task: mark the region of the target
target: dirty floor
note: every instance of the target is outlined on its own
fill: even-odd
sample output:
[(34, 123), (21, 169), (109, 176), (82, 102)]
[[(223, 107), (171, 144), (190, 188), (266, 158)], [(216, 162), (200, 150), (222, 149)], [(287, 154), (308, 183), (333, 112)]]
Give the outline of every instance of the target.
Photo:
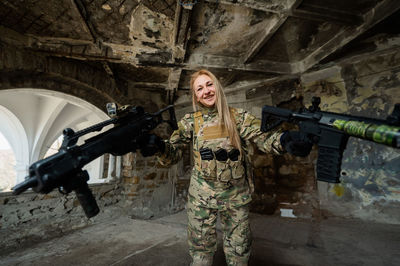
[[(308, 220), (293, 219), (252, 214), (251, 219), (253, 238), (253, 250), (249, 266), (288, 265), (375, 265), (396, 266), (400, 265), (400, 225), (383, 225), (351, 220), (326, 219), (319, 222), (312, 222)], [(189, 265), (190, 259), (187, 251), (186, 236), (186, 216), (184, 211), (170, 216), (152, 220), (138, 220), (127, 217), (120, 217), (89, 226), (58, 238), (10, 252), (0, 257), (0, 265), (133, 265), (142, 266), (159, 265), (172, 266)], [(220, 236), (218, 248), (214, 261), (215, 266), (226, 266)]]

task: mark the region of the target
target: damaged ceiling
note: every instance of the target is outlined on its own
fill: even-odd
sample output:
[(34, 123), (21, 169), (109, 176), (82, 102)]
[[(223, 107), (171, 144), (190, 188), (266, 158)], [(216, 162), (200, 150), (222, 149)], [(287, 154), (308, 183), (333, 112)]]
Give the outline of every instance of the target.
[(255, 80), (266, 81), (292, 78), (320, 65), (336, 61), (349, 54), (368, 49), (367, 39), (382, 33), (399, 34), (400, 2), (396, 0), (247, 0), (95, 0), (2, 0), (0, 4), (0, 42), (31, 50), (51, 56), (69, 58), (73, 60), (83, 60), (104, 69), (119, 84), (121, 80), (126, 80), (143, 89), (169, 91), (172, 96), (170, 100), (182, 93), (187, 93), (190, 73), (202, 67), (208, 68), (219, 76), (224, 86), (234, 87), (242, 81)]

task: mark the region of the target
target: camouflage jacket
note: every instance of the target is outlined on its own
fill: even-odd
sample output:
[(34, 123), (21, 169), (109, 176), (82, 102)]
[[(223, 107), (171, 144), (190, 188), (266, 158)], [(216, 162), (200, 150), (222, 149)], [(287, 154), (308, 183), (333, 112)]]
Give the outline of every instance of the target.
[[(202, 108), (201, 112), (186, 114), (178, 123), (178, 129), (174, 131), (170, 138), (166, 143), (166, 148), (164, 153), (158, 157), (160, 164), (165, 165), (176, 164), (182, 157), (182, 151), (184, 144), (193, 143), (194, 160), (195, 164), (192, 171), (191, 180), (189, 190), (189, 200), (196, 204), (207, 207), (221, 209), (230, 205), (239, 206), (249, 203), (251, 200), (251, 195), (254, 186), (248, 170), (246, 176), (246, 165), (249, 170), (249, 164), (244, 163), (247, 159), (245, 141), (254, 142), (261, 151), (268, 153), (283, 154), (283, 149), (280, 143), (281, 131), (271, 131), (266, 133), (260, 132), (260, 120), (256, 118), (248, 112), (242, 109), (231, 108), (242, 143), (242, 152), (238, 161), (231, 161), (228, 157), (227, 161), (221, 162), (216, 160), (214, 155), (214, 160), (202, 160), (198, 151), (202, 148), (208, 148), (215, 152), (217, 149), (226, 149), (228, 152), (234, 148), (231, 144), (227, 132), (224, 127), (219, 126), (218, 114), (215, 108)], [(198, 119), (201, 119), (200, 124)]]

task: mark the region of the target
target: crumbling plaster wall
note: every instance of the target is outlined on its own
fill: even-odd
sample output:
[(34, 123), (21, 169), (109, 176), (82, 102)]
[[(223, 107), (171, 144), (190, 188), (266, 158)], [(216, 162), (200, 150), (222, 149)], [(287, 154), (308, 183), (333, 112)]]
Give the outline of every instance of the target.
[[(311, 218), (318, 209), (318, 205), (314, 175), (314, 161), (316, 157), (315, 150), (308, 158), (298, 158), (288, 154), (280, 155), (266, 154), (258, 150), (254, 145), (247, 143), (251, 157), (251, 161), (255, 184), (255, 192), (252, 196), (253, 199), (251, 207), (251, 211), (265, 214), (276, 215), (281, 215), (281, 209), (285, 209), (282, 213), (287, 211), (300, 218)], [(228, 101), (232, 106), (245, 109), (257, 117), (261, 119), (261, 112), (264, 105), (278, 106), (284, 108), (295, 110), (302, 106), (300, 94), (300, 79), (294, 78), (286, 80), (278, 80), (267, 83), (247, 82), (242, 83), (241, 89), (236, 89), (226, 88), (226, 93)], [(292, 129), (291, 125), (284, 125), (284, 129)]]
[(106, 103), (112, 101), (119, 102), (120, 99), (111, 97), (116, 89), (112, 84), (112, 80), (108, 78), (105, 73), (83, 62), (81, 63), (55, 57), (40, 56), (39, 54), (22, 50), (7, 46), (0, 46), (0, 89), (31, 88), (37, 88), (53, 90), (76, 96), (92, 103), (103, 111)]
[(118, 79), (107, 73), (101, 62), (92, 62), (75, 60), (48, 55), (3, 44), (0, 47), (0, 89), (31, 88), (37, 88), (58, 91), (78, 97), (91, 103), (100, 109), (105, 111), (106, 102), (115, 102), (121, 105), (129, 104), (146, 106), (154, 108), (150, 111), (156, 111), (161, 106), (165, 106), (165, 93), (161, 91), (157, 93), (144, 90), (136, 85), (129, 79), (122, 77), (118, 77)]
[[(341, 176), (341, 183), (336, 185), (319, 182), (318, 189), (322, 212), (327, 216), (331, 215), (343, 217), (352, 217), (386, 223), (400, 224), (400, 215), (398, 211), (400, 204), (400, 154), (399, 150), (375, 143), (354, 138), (350, 138), (343, 156)], [(391, 49), (377, 53), (373, 53), (351, 58), (328, 68), (304, 75), (302, 79), (304, 90), (304, 100), (306, 105), (310, 104), (312, 95), (321, 96), (322, 110), (381, 119), (385, 119), (392, 111), (396, 103), (400, 103), (400, 55), (397, 49)]]

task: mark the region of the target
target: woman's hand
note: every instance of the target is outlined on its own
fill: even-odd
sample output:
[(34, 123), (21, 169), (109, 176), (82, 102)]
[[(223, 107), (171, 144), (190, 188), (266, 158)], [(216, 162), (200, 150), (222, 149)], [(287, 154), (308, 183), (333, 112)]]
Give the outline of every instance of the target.
[(313, 144), (311, 140), (304, 134), (298, 131), (285, 131), (282, 135), (280, 139), (281, 144), (284, 148), (286, 151), (295, 156), (305, 157), (308, 156), (311, 151)]
[(165, 150), (165, 144), (163, 140), (159, 137), (157, 135), (151, 134), (147, 134), (142, 136), (141, 136), (138, 141), (140, 151), (143, 156), (146, 157), (155, 155), (158, 152), (164, 152)]

